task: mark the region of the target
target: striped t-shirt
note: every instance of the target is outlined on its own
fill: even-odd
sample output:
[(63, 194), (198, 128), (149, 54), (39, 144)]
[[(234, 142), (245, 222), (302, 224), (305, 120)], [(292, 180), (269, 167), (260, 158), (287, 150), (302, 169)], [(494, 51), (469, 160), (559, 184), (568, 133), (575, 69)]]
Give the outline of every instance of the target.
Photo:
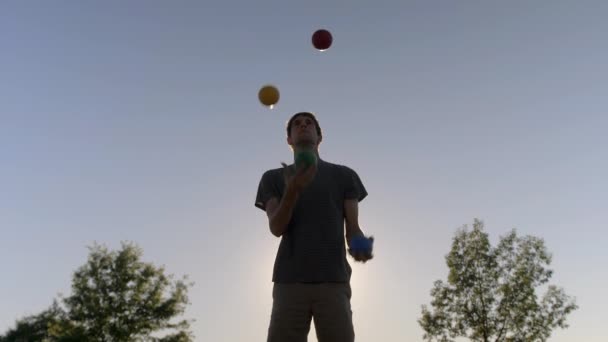
[[(346, 257), (344, 218), (344, 199), (363, 200), (368, 194), (356, 172), (348, 167), (327, 162), (319, 159), (317, 172), (312, 182), (300, 193), (286, 231), (282, 236), (275, 260), (272, 281), (281, 283), (298, 282), (350, 282), (351, 268)], [(282, 167), (264, 172), (259, 184), (255, 204), (260, 209), (265, 210), (265, 205), (270, 198), (275, 197), (280, 201), (285, 188)]]

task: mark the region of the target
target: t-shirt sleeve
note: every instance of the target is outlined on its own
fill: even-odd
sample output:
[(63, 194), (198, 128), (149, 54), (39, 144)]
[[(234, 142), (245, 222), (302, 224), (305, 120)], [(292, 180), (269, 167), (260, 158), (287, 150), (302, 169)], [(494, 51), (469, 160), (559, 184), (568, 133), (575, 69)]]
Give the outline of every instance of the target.
[(368, 194), (365, 187), (362, 182), (358, 174), (353, 170), (345, 166), (346, 173), (345, 171), (345, 179), (346, 183), (344, 198), (347, 199), (357, 199), (360, 203)]
[(275, 182), (275, 175), (270, 171), (266, 171), (263, 175), (259, 183), (255, 202), (255, 206), (265, 211), (266, 209), (266, 204), (269, 199), (273, 197), (281, 198), (281, 194), (280, 194)]

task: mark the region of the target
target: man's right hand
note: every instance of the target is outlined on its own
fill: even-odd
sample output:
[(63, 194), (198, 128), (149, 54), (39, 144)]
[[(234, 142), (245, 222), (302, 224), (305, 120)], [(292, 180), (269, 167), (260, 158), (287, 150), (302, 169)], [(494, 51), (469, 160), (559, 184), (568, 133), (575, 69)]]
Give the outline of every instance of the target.
[(301, 167), (294, 171), (294, 168), (290, 167), (284, 163), (280, 163), (283, 165), (283, 173), (286, 187), (291, 188), (297, 192), (298, 194), (311, 183), (315, 176), (317, 171), (317, 163), (303, 167)]

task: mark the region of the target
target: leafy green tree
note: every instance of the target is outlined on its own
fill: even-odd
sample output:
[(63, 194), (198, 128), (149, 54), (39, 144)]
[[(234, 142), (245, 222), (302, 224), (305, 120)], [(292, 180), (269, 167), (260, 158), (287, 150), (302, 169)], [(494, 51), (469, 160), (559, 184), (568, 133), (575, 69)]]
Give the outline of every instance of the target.
[(191, 323), (187, 320), (172, 321), (174, 318), (183, 314), (188, 303), (187, 291), (192, 284), (187, 282), (187, 277), (174, 281), (172, 275), (166, 275), (163, 267), (159, 267), (141, 261), (142, 250), (133, 244), (123, 243), (120, 251), (110, 251), (105, 247), (96, 244), (90, 248), (89, 261), (75, 271), (72, 281), (72, 294), (62, 299), (62, 306), (55, 302), (51, 308), (38, 315), (27, 317), (17, 322), (16, 328), (11, 330), (4, 336), (0, 336), (0, 342), (43, 341), (63, 342), (78, 341), (123, 342), (130, 341), (187, 342), (194, 340), (189, 329)]
[[(566, 316), (578, 308), (573, 299), (566, 295), (562, 289), (548, 284), (553, 272), (547, 268), (552, 260), (542, 239), (530, 236), (518, 237), (515, 230), (501, 237), (496, 247), (492, 247), (481, 221), (475, 218), (472, 231), (468, 230), (466, 225), (455, 234), (451, 250), (446, 257), (449, 272), (447, 283), (437, 279), (431, 291), (432, 301), (430, 310), (426, 305), (422, 305), (422, 315), (418, 322), (425, 332), (424, 340), (448, 342), (458, 337), (468, 338), (472, 341), (487, 342), (521, 342), (546, 341), (555, 327), (567, 328)], [(547, 290), (540, 299), (535, 290), (542, 286)]]
[(84, 340), (83, 330), (77, 328), (69, 322), (64, 311), (55, 300), (51, 307), (36, 315), (32, 315), (21, 319), (16, 322), (16, 327), (8, 331), (4, 336), (0, 336), (0, 342), (24, 342), (37, 341), (48, 342), (52, 341), (63, 342), (75, 342)]

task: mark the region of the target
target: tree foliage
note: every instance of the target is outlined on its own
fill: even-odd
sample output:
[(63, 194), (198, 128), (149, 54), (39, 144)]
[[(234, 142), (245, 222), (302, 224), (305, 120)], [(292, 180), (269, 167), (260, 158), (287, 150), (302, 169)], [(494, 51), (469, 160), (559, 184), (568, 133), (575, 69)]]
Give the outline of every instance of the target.
[[(192, 284), (186, 282), (187, 277), (174, 281), (172, 275), (166, 275), (163, 267), (157, 267), (152, 264), (141, 261), (142, 250), (133, 244), (123, 243), (120, 251), (110, 251), (105, 247), (96, 244), (91, 247), (87, 263), (76, 270), (72, 280), (72, 294), (62, 299), (62, 306), (56, 300), (50, 308), (37, 315), (29, 316), (18, 321), (16, 327), (0, 338), (0, 342), (37, 341), (106, 341), (110, 342), (135, 341), (183, 342), (192, 341), (192, 335), (189, 331), (190, 322), (186, 320), (173, 322), (174, 318), (183, 314), (188, 303), (187, 290)], [(157, 337), (161, 333), (165, 334), (161, 337)]]
[[(472, 231), (468, 230), (466, 226), (459, 230), (454, 237), (451, 250), (446, 257), (449, 273), (446, 282), (437, 279), (431, 291), (431, 309), (424, 305), (419, 323), (425, 332), (424, 340), (447, 342), (459, 337), (466, 337), (473, 341), (488, 342), (515, 342), (546, 341), (554, 328), (567, 328), (566, 318), (569, 313), (578, 308), (573, 299), (566, 295), (562, 289), (548, 283), (553, 271), (547, 268), (551, 262), (551, 256), (548, 252), (542, 239), (530, 236), (518, 237), (515, 230), (501, 237), (496, 247), (492, 247), (487, 234), (483, 229), (483, 222), (475, 218)], [(536, 290), (542, 287), (547, 289), (540, 299)]]

